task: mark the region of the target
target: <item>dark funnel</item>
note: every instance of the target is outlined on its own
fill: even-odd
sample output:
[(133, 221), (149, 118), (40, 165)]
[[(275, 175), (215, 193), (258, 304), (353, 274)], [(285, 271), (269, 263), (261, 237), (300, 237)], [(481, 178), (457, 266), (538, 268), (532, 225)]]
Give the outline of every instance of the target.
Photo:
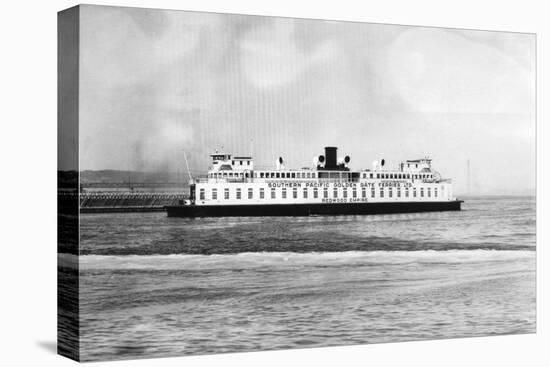
[(338, 168), (337, 165), (337, 147), (325, 147), (325, 155), (326, 159), (325, 168), (327, 170), (335, 170)]

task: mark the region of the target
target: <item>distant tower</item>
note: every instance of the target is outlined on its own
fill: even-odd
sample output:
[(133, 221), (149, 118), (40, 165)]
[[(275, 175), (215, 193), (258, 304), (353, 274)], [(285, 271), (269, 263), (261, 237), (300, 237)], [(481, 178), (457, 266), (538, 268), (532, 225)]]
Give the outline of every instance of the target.
[(470, 160), (468, 157), (467, 162), (467, 194), (470, 195), (471, 195), (471, 187), (470, 170)]

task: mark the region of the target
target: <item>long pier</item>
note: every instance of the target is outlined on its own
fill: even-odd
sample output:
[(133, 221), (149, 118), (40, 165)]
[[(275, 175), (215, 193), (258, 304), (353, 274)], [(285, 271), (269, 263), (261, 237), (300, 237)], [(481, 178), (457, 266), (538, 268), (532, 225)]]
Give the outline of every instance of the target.
[(165, 210), (165, 206), (176, 205), (187, 197), (183, 194), (177, 193), (120, 192), (112, 192), (108, 193), (102, 192), (86, 192), (82, 193), (68, 192), (60, 192), (58, 195), (58, 205), (63, 206), (67, 203), (74, 203), (77, 195), (78, 199), (80, 213), (111, 213), (134, 212), (148, 212), (161, 211)]

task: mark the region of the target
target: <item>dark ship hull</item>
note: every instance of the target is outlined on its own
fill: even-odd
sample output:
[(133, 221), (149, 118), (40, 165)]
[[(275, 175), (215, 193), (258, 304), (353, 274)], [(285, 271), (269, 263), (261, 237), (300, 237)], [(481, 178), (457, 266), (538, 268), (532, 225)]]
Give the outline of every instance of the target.
[(462, 200), (454, 200), (452, 201), (428, 202), (386, 202), (364, 203), (331, 203), (301, 204), (267, 204), (245, 205), (187, 205), (165, 206), (166, 210), (169, 217), (224, 217), (247, 216), (299, 216), (322, 215), (361, 215), (407, 213), (447, 211), (460, 211)]

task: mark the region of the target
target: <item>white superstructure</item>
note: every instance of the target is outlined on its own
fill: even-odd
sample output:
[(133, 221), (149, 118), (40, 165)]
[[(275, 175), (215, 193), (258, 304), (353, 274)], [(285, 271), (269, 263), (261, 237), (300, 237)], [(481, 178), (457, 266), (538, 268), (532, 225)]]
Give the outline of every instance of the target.
[(387, 169), (384, 160), (374, 162), (371, 169), (354, 171), (349, 169), (350, 157), (336, 160), (336, 147), (326, 147), (326, 155), (317, 157), (313, 168), (287, 169), (280, 157), (273, 169), (254, 169), (252, 156), (233, 156), (227, 153), (215, 153), (211, 155), (212, 164), (207, 176), (193, 179), (191, 183), (190, 203), (198, 206), (205, 205), (247, 205), (337, 203), (386, 202), (439, 202), (457, 200), (453, 196), (451, 179), (443, 179), (431, 166), (431, 159), (426, 158), (402, 161), (396, 169)]

